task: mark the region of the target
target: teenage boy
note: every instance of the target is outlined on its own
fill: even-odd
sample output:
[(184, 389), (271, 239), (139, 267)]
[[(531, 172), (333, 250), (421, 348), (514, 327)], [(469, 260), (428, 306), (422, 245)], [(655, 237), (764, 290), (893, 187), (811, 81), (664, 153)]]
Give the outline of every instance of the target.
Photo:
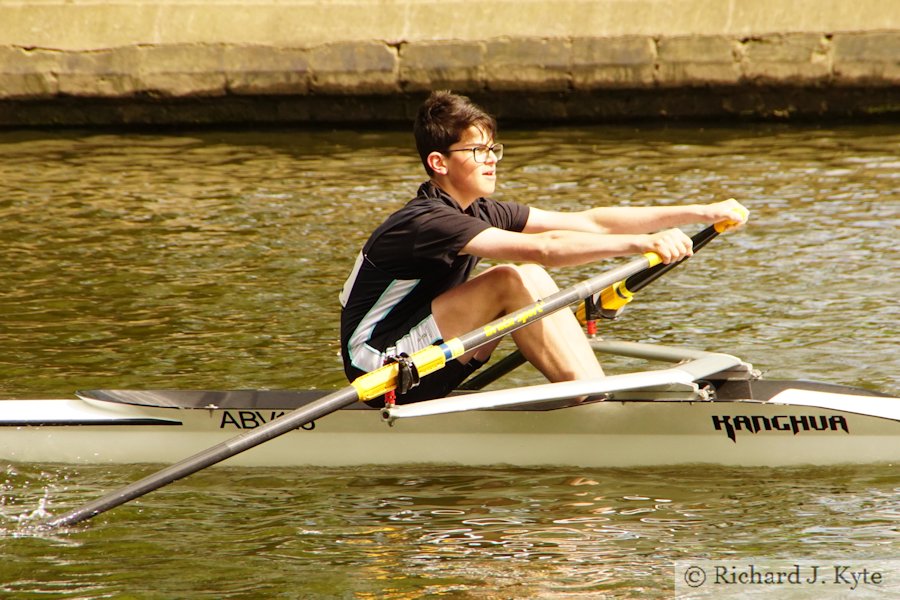
[[(418, 111), (414, 127), (415, 144), (430, 180), (420, 186), (417, 196), (378, 227), (365, 244), (341, 293), (341, 346), (346, 375), (350, 380), (382, 366), (389, 357), (404, 353), (411, 355), (426, 346), (456, 337), (559, 291), (544, 267), (578, 265), (606, 258), (656, 252), (666, 264), (692, 255), (691, 239), (675, 227), (686, 224), (747, 220), (742, 206), (733, 200), (704, 205), (649, 207), (600, 207), (578, 212), (558, 212), (488, 199), (496, 187), (498, 162), (503, 158), (503, 145), (495, 142), (496, 120), (465, 97), (441, 90), (431, 94)], [(525, 358), (553, 382), (603, 376), (603, 371), (572, 311), (561, 310), (511, 334)], [(499, 339), (472, 351), (422, 379), (419, 385), (396, 399), (399, 404), (445, 396), (489, 358)], [(498, 265), (469, 277), (481, 258), (519, 263)]]

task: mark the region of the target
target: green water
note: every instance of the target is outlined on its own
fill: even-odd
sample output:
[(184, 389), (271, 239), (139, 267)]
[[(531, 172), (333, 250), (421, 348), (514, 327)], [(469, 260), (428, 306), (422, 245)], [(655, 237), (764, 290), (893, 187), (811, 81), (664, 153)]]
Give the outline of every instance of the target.
[[(152, 467), (86, 467), (0, 463), (0, 596), (15, 598), (575, 598), (672, 596), (674, 561), (706, 557), (899, 558), (900, 475), (895, 467), (772, 470), (709, 468), (614, 470), (428, 467), (333, 469), (216, 469), (201, 473), (63, 533), (36, 533), (23, 526), (29, 515), (57, 514), (153, 471)], [(331, 388), (343, 385), (337, 342), (337, 293), (367, 232), (410, 197), (423, 177), (408, 132), (286, 131), (141, 134), (0, 132), (0, 398), (66, 396), (81, 388)], [(899, 392), (897, 231), (900, 224), (900, 125), (875, 126), (734, 128), (565, 128), (501, 132), (506, 145), (498, 196), (548, 208), (573, 209), (600, 204), (707, 202), (734, 196), (752, 209), (751, 226), (713, 242), (686, 265), (647, 289), (605, 333), (620, 338), (694, 346), (739, 355), (771, 377), (816, 379)], [(563, 285), (604, 268), (598, 265), (553, 271)], [(534, 381), (535, 374), (525, 369), (514, 381)]]

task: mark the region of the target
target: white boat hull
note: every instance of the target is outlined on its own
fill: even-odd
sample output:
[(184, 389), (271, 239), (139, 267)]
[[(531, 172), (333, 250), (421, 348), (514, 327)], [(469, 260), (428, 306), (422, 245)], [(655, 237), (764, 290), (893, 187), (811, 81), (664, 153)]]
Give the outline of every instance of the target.
[[(425, 463), (473, 465), (511, 464), (523, 466), (626, 467), (704, 463), (738, 466), (823, 465), (900, 462), (900, 399), (855, 388), (810, 382), (762, 381), (750, 365), (730, 355), (680, 348), (593, 339), (596, 351), (673, 363), (673, 367), (586, 380), (472, 393), (381, 410), (358, 403), (230, 457), (221, 464), (240, 466), (342, 466)], [(91, 464), (174, 463), (253, 430), (298, 407), (309, 405), (328, 392), (256, 391), (96, 390), (65, 400), (0, 400), (0, 459), (13, 462)], [(586, 396), (600, 400), (578, 404), (574, 399)]]
[[(381, 420), (379, 410), (363, 408), (345, 409), (226, 460), (224, 466), (347, 466), (371, 464), (440, 463), (470, 465), (505, 464), (527, 466), (627, 467), (700, 463), (740, 466), (832, 465), (900, 461), (900, 421), (823, 408), (750, 401), (602, 401), (552, 410), (481, 410), (403, 419), (391, 427)], [(73, 400), (0, 400), (0, 416), (8, 415), (0, 430), (0, 459), (11, 462), (89, 464), (173, 463), (258, 426), (285, 412), (278, 409), (234, 409), (162, 408), (77, 399)]]

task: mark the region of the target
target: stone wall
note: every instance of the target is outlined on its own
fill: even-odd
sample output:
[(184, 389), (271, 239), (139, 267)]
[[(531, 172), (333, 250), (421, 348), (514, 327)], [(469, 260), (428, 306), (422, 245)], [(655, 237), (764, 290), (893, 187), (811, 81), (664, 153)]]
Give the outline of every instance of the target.
[(298, 122), (388, 122), (408, 120), (422, 97), (429, 89), (450, 88), (483, 100), (500, 118), (549, 120), (700, 117), (820, 117), (900, 114), (900, 2), (861, 0), (653, 0), (537, 1), (331, 0), (182, 0), (0, 0), (0, 125)]

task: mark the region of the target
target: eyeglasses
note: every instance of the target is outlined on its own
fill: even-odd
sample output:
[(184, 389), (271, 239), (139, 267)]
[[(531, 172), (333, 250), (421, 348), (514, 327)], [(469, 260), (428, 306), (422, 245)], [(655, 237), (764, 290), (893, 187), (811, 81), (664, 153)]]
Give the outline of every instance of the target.
[(469, 148), (451, 149), (446, 150), (447, 153), (458, 152), (472, 152), (473, 160), (477, 163), (483, 163), (487, 161), (491, 153), (493, 153), (496, 161), (500, 161), (503, 156), (504, 144), (494, 144), (490, 146), (480, 145)]

